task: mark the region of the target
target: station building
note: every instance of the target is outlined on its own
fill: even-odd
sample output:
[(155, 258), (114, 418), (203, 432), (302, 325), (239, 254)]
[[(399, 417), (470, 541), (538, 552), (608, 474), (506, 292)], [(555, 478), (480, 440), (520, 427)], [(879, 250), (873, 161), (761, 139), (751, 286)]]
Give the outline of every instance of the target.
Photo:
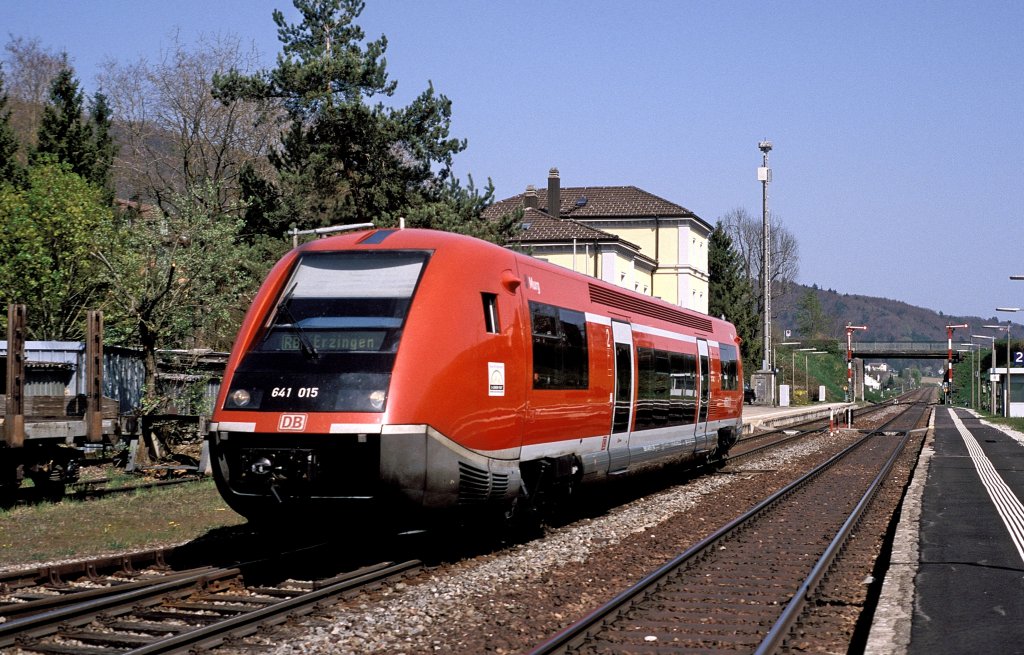
[(524, 193), (494, 203), (483, 215), (492, 219), (522, 208), (521, 229), (506, 246), (563, 267), (706, 314), (708, 310), (708, 244), (712, 226), (688, 209), (633, 186), (562, 187), (558, 169), (551, 168), (545, 190), (529, 185)]

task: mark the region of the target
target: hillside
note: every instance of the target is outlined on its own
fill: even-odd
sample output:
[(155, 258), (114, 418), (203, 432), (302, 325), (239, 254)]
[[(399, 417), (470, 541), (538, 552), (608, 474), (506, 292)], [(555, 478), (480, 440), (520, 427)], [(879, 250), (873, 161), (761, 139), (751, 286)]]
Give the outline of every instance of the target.
[[(947, 337), (946, 325), (968, 324), (971, 328), (958, 330), (954, 338), (968, 340), (971, 333), (999, 335), (996, 330), (982, 329), (982, 325), (1007, 322), (1008, 314), (986, 317), (954, 315), (915, 306), (896, 300), (846, 293), (794, 284), (788, 291), (777, 298), (773, 297), (773, 307), (776, 311), (773, 324), (777, 333), (790, 328), (795, 339), (801, 337), (797, 333), (797, 306), (808, 289), (815, 291), (823, 313), (829, 320), (829, 338), (845, 339), (844, 327), (848, 324), (865, 325), (869, 328), (859, 339), (887, 342), (914, 341), (945, 341)], [(1016, 338), (1024, 338), (1024, 325), (1014, 322), (1010, 334)]]

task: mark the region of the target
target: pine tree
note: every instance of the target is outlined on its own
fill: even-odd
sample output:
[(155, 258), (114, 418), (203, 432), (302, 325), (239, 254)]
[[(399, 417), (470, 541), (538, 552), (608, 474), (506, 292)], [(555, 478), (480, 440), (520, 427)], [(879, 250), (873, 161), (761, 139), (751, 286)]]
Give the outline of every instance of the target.
[[(264, 230), (278, 237), (293, 224), (301, 229), (341, 223), (372, 222), (380, 226), (396, 224), (403, 216), (413, 225), (435, 227), (464, 224), (464, 207), (480, 204), (481, 197), (473, 186), (463, 187), (452, 175), (453, 156), (466, 148), (466, 141), (450, 137), (451, 101), (430, 86), (405, 108), (386, 107), (383, 103), (369, 104), (370, 99), (392, 97), (398, 84), (388, 79), (385, 58), (387, 38), (366, 42), (363, 30), (355, 22), (366, 4), (361, 0), (294, 0), (302, 19), (298, 25), (287, 24), (280, 10), (273, 15), (283, 47), (276, 68), (247, 77), (235, 72), (214, 77), (215, 95), (225, 102), (241, 99), (280, 103), (287, 118), (280, 148), (269, 157), (278, 174), (276, 184), (255, 178), (250, 169), (244, 182), (248, 190), (261, 195), (248, 197), (247, 231)], [(480, 224), (482, 232), (493, 228)]]
[(823, 311), (815, 289), (807, 289), (798, 303), (797, 312), (797, 327), (802, 338), (810, 340), (822, 337), (828, 323)]
[(38, 134), (38, 142), (32, 158), (34, 163), (42, 159), (43, 155), (50, 154), (57, 161), (69, 164), (73, 172), (84, 178), (87, 170), (89, 134), (86, 125), (82, 122), (83, 104), (83, 94), (70, 68), (65, 66), (52, 81), (48, 103), (44, 107)]
[(739, 253), (734, 249), (732, 241), (720, 220), (710, 235), (708, 252), (709, 272), (709, 315), (723, 317), (734, 324), (742, 341), (741, 348), (742, 357), (748, 368), (761, 360), (761, 342), (759, 338), (759, 324), (754, 294), (744, 274), (743, 263)]
[(17, 154), (19, 145), (10, 123), (11, 112), (7, 107), (8, 96), (4, 88), (4, 80), (2, 70), (0, 68), (0, 183), (7, 182), (17, 186), (22, 186), (26, 180), (26, 173), (23, 166), (17, 161)]
[(89, 120), (84, 119), (83, 108), (84, 96), (71, 68), (65, 64), (52, 83), (48, 102), (44, 108), (38, 133), (38, 143), (32, 157), (33, 164), (47, 158), (68, 164), (73, 172), (99, 187), (108, 188), (114, 153), (113, 141), (110, 133), (111, 113), (105, 97), (99, 93), (94, 96)]
[(113, 199), (112, 167), (116, 153), (116, 149), (111, 131), (112, 121), (112, 111), (104, 94), (96, 92), (91, 103), (90, 111), (92, 163), (88, 178), (94, 184), (107, 190), (111, 200)]

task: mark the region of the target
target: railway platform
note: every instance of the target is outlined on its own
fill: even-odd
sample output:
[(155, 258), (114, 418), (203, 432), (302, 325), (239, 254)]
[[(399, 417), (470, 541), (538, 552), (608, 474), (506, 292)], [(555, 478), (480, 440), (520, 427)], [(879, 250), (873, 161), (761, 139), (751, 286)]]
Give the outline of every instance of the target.
[(743, 437), (758, 429), (775, 429), (802, 422), (822, 418), (827, 418), (831, 415), (835, 416), (837, 421), (847, 407), (855, 407), (854, 403), (834, 402), (830, 403), (817, 403), (810, 405), (779, 407), (752, 405), (743, 405)]
[(967, 409), (938, 406), (911, 485), (905, 498), (891, 558), (865, 652), (892, 655), (947, 655), (966, 653), (1024, 653), (1024, 504), (1024, 435), (986, 422)]

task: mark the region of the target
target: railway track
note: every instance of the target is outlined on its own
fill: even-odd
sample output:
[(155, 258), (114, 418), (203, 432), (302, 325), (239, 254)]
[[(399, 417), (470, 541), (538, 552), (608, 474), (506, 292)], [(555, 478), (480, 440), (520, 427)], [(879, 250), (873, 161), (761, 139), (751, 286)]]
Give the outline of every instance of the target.
[(103, 478), (81, 481), (67, 485), (64, 495), (64, 499), (83, 500), (92, 499), (149, 489), (188, 483), (203, 480), (201, 476), (197, 474), (170, 479), (165, 479), (126, 485), (117, 484), (109, 478)]
[(537, 654), (560, 653), (642, 653), (720, 650), (763, 653), (775, 652), (787, 638), (804, 609), (906, 443), (912, 430), (929, 414), (927, 405), (910, 403), (900, 415), (873, 432), (862, 435), (852, 446), (775, 494), (560, 633), (533, 651)]
[(182, 571), (168, 570), (165, 552), (154, 551), (127, 559), (110, 558), (46, 569), (6, 574), (2, 579), (6, 601), (0, 608), (0, 648), (57, 655), (180, 653), (211, 648), (314, 610), (318, 604), (413, 572), (421, 566), (420, 561), (384, 562), (324, 576), (308, 574), (330, 558), (329, 546), (321, 544), (278, 555), (225, 567), (204, 566)]
[(33, 504), (43, 502), (59, 502), (63, 500), (91, 500), (148, 489), (180, 484), (202, 480), (203, 476), (197, 473), (188, 473), (172, 478), (148, 479), (140, 477), (134, 482), (129, 482), (123, 478), (99, 477), (79, 480), (61, 485), (54, 483), (43, 487), (35, 486), (22, 486), (12, 491), (8, 500), (8, 505)]
[[(828, 420), (818, 418), (813, 420), (750, 435), (740, 440), (731, 450), (729, 456), (729, 462), (762, 453), (777, 446), (792, 442), (820, 432), (830, 427)], [(887, 403), (867, 406), (855, 409), (852, 415), (855, 425), (863, 423), (870, 424), (874, 422), (874, 417), (883, 413), (894, 406)], [(928, 403), (933, 393), (930, 389), (916, 389), (900, 397), (897, 401), (905, 403)]]

